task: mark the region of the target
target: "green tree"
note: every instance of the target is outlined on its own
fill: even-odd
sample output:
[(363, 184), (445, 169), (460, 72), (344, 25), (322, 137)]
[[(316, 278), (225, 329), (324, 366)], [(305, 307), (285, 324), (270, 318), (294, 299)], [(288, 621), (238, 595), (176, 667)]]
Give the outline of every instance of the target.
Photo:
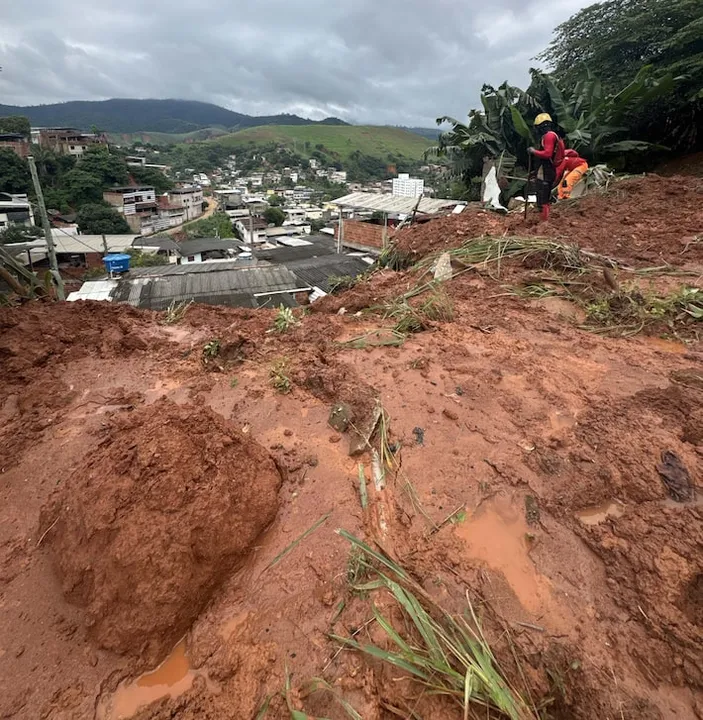
[(77, 167), (64, 174), (62, 181), (62, 189), (65, 193), (71, 205), (77, 207), (91, 203), (98, 203), (102, 200), (103, 188), (100, 178)]
[(79, 231), (83, 234), (94, 234), (99, 235), (106, 234), (129, 234), (132, 232), (124, 217), (117, 212), (114, 208), (106, 205), (96, 203), (94, 204), (86, 204), (81, 207), (77, 215), (77, 223)]
[(665, 96), (630, 115), (630, 126), (635, 125), (645, 131), (648, 139), (684, 148), (703, 144), (703, 18), (703, 3), (699, 0), (608, 0), (583, 9), (557, 28), (552, 44), (538, 57), (549, 64), (561, 86), (573, 85), (580, 79), (585, 66), (598, 73), (606, 93), (613, 94), (620, 92), (644, 65), (651, 65), (655, 78), (669, 75), (680, 79)]
[(16, 133), (21, 134), (28, 138), (31, 132), (31, 127), (29, 119), (23, 116), (7, 116), (3, 117), (0, 117), (0, 133)]
[(131, 256), (130, 265), (132, 267), (146, 267), (166, 265), (168, 264), (168, 258), (157, 253), (147, 253), (138, 248), (131, 248), (125, 252)]
[(123, 157), (112, 153), (102, 144), (89, 149), (81, 158), (78, 163), (78, 168), (82, 171), (96, 177), (102, 187), (113, 185), (123, 185), (127, 183), (129, 178), (128, 167)]
[(264, 218), (268, 224), (272, 224), (276, 226), (281, 226), (285, 220), (285, 213), (277, 207), (268, 207), (263, 214)]
[(0, 149), (0, 192), (9, 193), (28, 193), (31, 186), (31, 177), (27, 161), (19, 157), (12, 151), (8, 149)]
[(273, 194), (268, 197), (268, 201), (271, 207), (279, 207), (285, 204), (285, 199), (280, 196), (276, 194)]
[(43, 237), (44, 233), (41, 229), (35, 226), (29, 226), (16, 223), (12, 223), (0, 232), (0, 244), (9, 244), (23, 242), (28, 242)]
[(157, 194), (163, 194), (174, 188), (174, 182), (158, 169), (139, 166), (134, 166), (129, 168), (131, 174), (135, 181), (140, 184), (153, 186)]

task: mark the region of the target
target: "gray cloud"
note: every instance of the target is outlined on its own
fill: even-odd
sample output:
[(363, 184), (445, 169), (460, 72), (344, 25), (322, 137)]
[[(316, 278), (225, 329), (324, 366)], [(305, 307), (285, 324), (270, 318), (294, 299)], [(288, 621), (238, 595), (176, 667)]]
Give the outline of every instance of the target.
[(0, 31), (0, 103), (17, 105), (115, 97), (182, 98), (213, 102), (250, 115), (293, 112), (317, 118), (333, 114), (353, 121), (384, 124), (431, 125), (437, 115), (464, 116), (469, 108), (476, 106), (483, 82), (526, 84), (532, 57), (549, 43), (553, 27), (593, 0), (562, 0), (556, 4), (532, 0), (352, 0), (202, 0), (198, 3), (176, 0), (135, 3), (110, 0), (27, 0), (4, 9)]

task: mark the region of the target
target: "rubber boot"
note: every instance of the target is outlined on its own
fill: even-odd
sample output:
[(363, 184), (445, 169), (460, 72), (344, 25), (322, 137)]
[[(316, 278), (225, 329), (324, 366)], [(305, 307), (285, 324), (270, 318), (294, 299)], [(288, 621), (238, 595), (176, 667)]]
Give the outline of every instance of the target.
[(550, 212), (550, 206), (551, 205), (547, 204), (541, 207), (541, 220), (545, 222), (549, 220)]

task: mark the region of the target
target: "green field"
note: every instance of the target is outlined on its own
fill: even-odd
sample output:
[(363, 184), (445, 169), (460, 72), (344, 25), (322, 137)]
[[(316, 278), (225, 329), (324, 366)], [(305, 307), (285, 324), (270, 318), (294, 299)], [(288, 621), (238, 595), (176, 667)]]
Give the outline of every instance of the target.
[(289, 147), (303, 156), (309, 156), (316, 150), (318, 145), (322, 145), (326, 154), (343, 160), (356, 150), (365, 155), (383, 158), (389, 155), (420, 159), (427, 148), (434, 144), (431, 140), (399, 128), (368, 126), (328, 126), (324, 125), (278, 126), (273, 125), (250, 128), (220, 137), (211, 142), (234, 148), (252, 144), (263, 145), (272, 142)]

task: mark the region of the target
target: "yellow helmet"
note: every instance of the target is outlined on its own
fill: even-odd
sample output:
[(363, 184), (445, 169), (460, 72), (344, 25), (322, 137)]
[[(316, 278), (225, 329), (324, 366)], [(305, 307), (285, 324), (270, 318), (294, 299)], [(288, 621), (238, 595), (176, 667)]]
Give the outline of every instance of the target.
[(552, 122), (552, 118), (550, 114), (546, 113), (541, 113), (535, 118), (534, 125), (538, 126), (546, 122)]

